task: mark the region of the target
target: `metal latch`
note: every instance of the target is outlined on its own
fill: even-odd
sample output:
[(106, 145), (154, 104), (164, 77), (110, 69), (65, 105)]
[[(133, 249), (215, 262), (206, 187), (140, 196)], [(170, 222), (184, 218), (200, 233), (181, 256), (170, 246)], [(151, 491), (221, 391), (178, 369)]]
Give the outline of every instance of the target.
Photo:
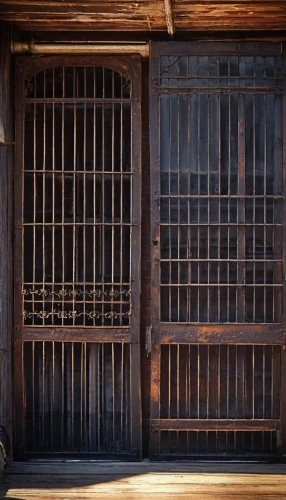
[(152, 326), (148, 326), (146, 329), (146, 342), (145, 346), (147, 354), (147, 358), (151, 353), (151, 340), (152, 330)]

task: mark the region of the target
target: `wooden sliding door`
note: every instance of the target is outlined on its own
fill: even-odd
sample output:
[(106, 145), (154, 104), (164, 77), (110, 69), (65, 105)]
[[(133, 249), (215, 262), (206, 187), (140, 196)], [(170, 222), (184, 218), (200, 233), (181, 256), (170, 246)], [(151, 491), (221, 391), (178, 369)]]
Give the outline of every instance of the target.
[(141, 450), (139, 326), (140, 262), (140, 150), (140, 58), (136, 56), (126, 57), (54, 57), (18, 58), (16, 68), (16, 138), (17, 144), (15, 178), (15, 314), (15, 390), (16, 452), (18, 456), (41, 454), (91, 454), (104, 457), (117, 456), (139, 458)]
[(285, 403), (285, 379), (281, 387), (281, 367), (285, 371), (283, 336), (285, 317), (285, 288), (283, 276), (285, 249), (285, 215), (285, 162), (283, 170), (283, 138), (282, 117), (284, 84), (282, 48), (280, 43), (229, 43), (165, 42), (152, 44), (150, 70), (151, 175), (152, 187), (152, 327), (149, 343), (152, 358), (151, 401), (151, 458), (192, 457), (275, 456), (285, 450), (285, 417), (281, 412)]

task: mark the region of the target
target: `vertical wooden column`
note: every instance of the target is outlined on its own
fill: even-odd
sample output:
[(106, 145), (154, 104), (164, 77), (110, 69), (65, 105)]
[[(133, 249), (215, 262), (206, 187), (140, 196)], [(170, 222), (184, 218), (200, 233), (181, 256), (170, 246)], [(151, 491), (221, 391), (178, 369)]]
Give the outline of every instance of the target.
[[(151, 342), (152, 346), (151, 351), (151, 387), (150, 410), (150, 420), (160, 418), (160, 344), (158, 339), (154, 341), (154, 337), (158, 331), (160, 320), (160, 289), (159, 285), (160, 269), (160, 179), (160, 151), (159, 142), (157, 138), (160, 137), (160, 104), (158, 95), (152, 95), (150, 99), (150, 139), (151, 161), (151, 264), (152, 268), (151, 281), (152, 321)], [(154, 459), (159, 458), (160, 450), (160, 433), (151, 429), (150, 444), (150, 458)], [(159, 62), (157, 58), (153, 57), (150, 62), (150, 68), (151, 84), (150, 89), (152, 93), (154, 86), (159, 80)]]
[[(238, 100), (238, 193), (240, 197), (238, 201), (238, 218), (240, 226), (238, 228), (238, 284), (245, 285), (245, 265), (243, 261), (245, 258), (245, 101), (243, 95), (239, 95)], [(242, 323), (245, 322), (245, 290), (244, 286), (238, 287), (237, 308), (237, 321)]]
[[(10, 31), (9, 24), (1, 21), (0, 24), (0, 263), (1, 261), (0, 270), (0, 423), (5, 427), (10, 439), (12, 432), (12, 404), (11, 365), (12, 308), (12, 292), (11, 231), (12, 210), (11, 206), (12, 200), (11, 180), (12, 166), (12, 154), (13, 150), (12, 139), (12, 124), (10, 92)], [(11, 450), (7, 449), (7, 454), (11, 459)]]
[[(284, 264), (283, 273), (284, 280), (283, 287), (283, 314), (282, 318), (283, 322), (283, 344), (281, 354), (281, 401), (280, 428), (282, 441), (281, 444), (281, 449), (282, 455), (286, 456), (286, 332), (285, 328), (286, 314), (286, 241), (286, 95), (284, 94), (282, 98), (282, 125), (283, 135), (282, 139), (283, 143), (282, 157), (283, 165), (283, 266)], [(284, 42), (283, 47), (283, 69), (284, 79), (286, 76), (286, 45)]]

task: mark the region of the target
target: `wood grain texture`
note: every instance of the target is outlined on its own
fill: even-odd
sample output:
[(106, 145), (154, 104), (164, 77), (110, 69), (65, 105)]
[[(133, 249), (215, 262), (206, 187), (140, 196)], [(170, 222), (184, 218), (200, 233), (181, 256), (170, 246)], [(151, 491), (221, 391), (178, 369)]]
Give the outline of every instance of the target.
[[(0, 0), (0, 15), (2, 19), (13, 22), (17, 27), (23, 30), (57, 30), (61, 31), (78, 30), (89, 30), (95, 27), (97, 31), (113, 30), (118, 31), (151, 31), (156, 30), (167, 31), (164, 0), (139, 0), (132, 2), (125, 0), (112, 0), (102, 1), (90, 0), (84, 3), (77, 0), (67, 2), (47, 0)], [(258, 0), (238, 0), (234, 1), (224, 0), (210, 0), (202, 2), (195, 0), (177, 0), (174, 9), (174, 23), (176, 32), (180, 31), (241, 29), (246, 30), (263, 30), (267, 29), (282, 30), (286, 28), (286, 7), (284, 0), (270, 0), (266, 1)]]
[[(10, 65), (9, 42), (10, 33), (8, 23), (0, 22), (0, 120), (2, 127), (3, 135), (0, 147), (0, 260), (1, 264), (0, 269), (0, 424), (4, 425), (11, 437), (12, 402), (11, 377), (11, 312), (13, 292), (12, 287), (11, 242), (11, 220), (12, 212), (11, 207), (12, 199), (11, 195), (12, 153), (12, 126), (10, 103)], [(1, 432), (0, 439), (5, 440)]]
[(223, 499), (241, 500), (246, 498), (250, 500), (279, 500), (285, 498), (286, 484), (286, 465), (245, 464), (153, 464), (148, 462), (138, 463), (87, 463), (32, 462), (28, 463), (15, 463), (5, 472), (4, 482), (0, 487), (0, 498), (11, 498), (24, 500), (35, 499), (41, 500), (60, 499), (87, 499), (96, 498), (126, 500), (136, 499), (141, 500), (152, 497), (156, 500), (172, 498), (204, 500)]

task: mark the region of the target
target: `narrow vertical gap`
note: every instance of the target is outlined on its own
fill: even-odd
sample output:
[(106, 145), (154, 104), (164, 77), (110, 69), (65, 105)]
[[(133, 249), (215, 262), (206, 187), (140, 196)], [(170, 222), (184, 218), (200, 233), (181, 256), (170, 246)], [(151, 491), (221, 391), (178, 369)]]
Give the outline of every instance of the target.
[[(88, 446), (87, 425), (87, 400), (88, 402), (87, 393), (87, 344), (85, 341), (83, 344), (83, 352), (84, 350), (83, 358), (84, 362), (83, 363), (83, 437), (83, 447), (87, 452), (88, 450)], [(93, 381), (93, 388), (95, 384), (95, 381)]]
[[(211, 244), (210, 239), (210, 188), (212, 180), (210, 169), (210, 96), (209, 93), (207, 97), (208, 99), (208, 113), (207, 136), (207, 160), (208, 164), (207, 167), (208, 171), (207, 178), (207, 220), (208, 224), (207, 229), (207, 281), (208, 285), (207, 290), (207, 322), (210, 323), (210, 307), (214, 308), (213, 307), (213, 303), (210, 304), (210, 245)], [(210, 65), (209, 68), (210, 71)]]
[(252, 96), (253, 104), (252, 112), (253, 114), (253, 121), (252, 119), (253, 127), (253, 196), (252, 200), (253, 204), (253, 221), (252, 219), (253, 227), (253, 256), (254, 260), (253, 269), (253, 323), (257, 322), (256, 321), (256, 285), (255, 287), (256, 281), (256, 240), (256, 229), (255, 225), (256, 219), (255, 215), (256, 191), (256, 149), (255, 145), (256, 135), (256, 114), (255, 95)]
[(37, 449), (36, 448), (36, 437), (35, 435), (36, 425), (35, 416), (36, 418), (35, 409), (35, 343), (36, 342), (32, 341), (32, 423), (33, 443), (33, 450)]
[[(227, 285), (228, 283), (227, 290), (227, 321), (229, 322), (231, 321), (230, 300), (230, 261), (229, 263), (230, 255), (230, 209), (231, 203), (230, 205), (231, 187), (230, 181), (231, 173), (231, 164), (230, 166), (231, 158), (231, 93), (228, 96), (228, 157), (227, 176), (227, 180), (228, 186), (227, 191), (228, 195), (227, 204), (227, 219), (228, 223), (227, 230), (227, 260), (228, 258), (227, 267)], [(228, 75), (229, 77), (230, 65), (230, 61), (228, 57)]]
[[(266, 392), (265, 381), (266, 383), (265, 376), (266, 365), (265, 354), (265, 345), (262, 346), (263, 350), (263, 368), (262, 377), (263, 381), (262, 386), (263, 384), (262, 391), (263, 391), (262, 396), (263, 405), (262, 408), (262, 418), (265, 419), (265, 410), (266, 396)], [(265, 452), (265, 432), (262, 432), (262, 451)]]
[[(171, 211), (171, 191), (172, 193), (171, 184), (171, 142), (172, 138), (171, 125), (172, 121), (171, 118), (171, 95), (169, 95), (169, 107), (168, 112), (169, 110), (168, 137), (168, 196), (169, 194), (168, 202), (168, 206), (169, 210), (168, 217), (169, 224), (173, 223), (172, 222)], [(169, 285), (173, 284), (172, 283), (172, 267), (171, 263), (172, 255), (172, 229), (170, 224), (168, 230), (169, 234)], [(169, 293), (168, 298), (169, 302), (168, 305), (169, 313), (169, 317), (168, 319), (170, 323), (172, 320), (172, 286), (169, 286)]]
[[(37, 250), (36, 239), (36, 224), (37, 220), (36, 216), (37, 212), (36, 202), (37, 198), (37, 185), (36, 168), (37, 170), (36, 161), (36, 118), (37, 106), (34, 102), (33, 109), (33, 148), (34, 148), (33, 152), (34, 156), (33, 161), (34, 161), (33, 166), (34, 172), (33, 177), (34, 187), (33, 210), (33, 288), (34, 290), (36, 279), (36, 254)], [(32, 296), (32, 308), (33, 314), (35, 311), (35, 306), (34, 293)], [(32, 324), (35, 325), (35, 317), (33, 315)]]
[[(42, 173), (43, 179), (42, 178), (43, 184), (42, 183), (43, 194), (42, 207), (43, 215), (42, 223), (43, 221), (42, 240), (43, 253), (42, 256), (43, 258), (42, 263), (43, 267), (42, 272), (42, 287), (45, 291), (45, 284), (46, 278), (45, 274), (46, 268), (46, 254), (45, 235), (46, 229), (45, 225), (46, 219), (46, 147), (45, 149), (46, 144), (44, 139), (43, 144), (43, 166), (41, 167), (44, 172)], [(52, 167), (54, 171), (54, 105), (52, 105)], [(43, 133), (45, 139), (46, 135), (46, 106), (47, 105), (43, 104)], [(45, 297), (43, 294), (43, 299), (42, 310), (45, 310)], [(44, 326), (45, 320), (43, 317), (42, 323)], [(52, 323), (55, 321), (52, 315)], [(53, 202), (53, 193), (52, 194), (52, 204)], [(53, 205), (52, 207), (52, 215), (53, 213)]]
[(106, 450), (108, 445), (107, 443), (106, 420), (106, 399), (105, 401), (106, 393), (106, 375), (105, 352), (105, 345), (103, 342), (101, 345), (101, 385), (100, 389), (101, 395), (101, 413), (102, 417), (101, 420), (102, 424), (101, 443), (103, 450)]
[[(206, 418), (209, 419), (210, 417), (209, 411), (210, 401), (210, 347), (211, 346), (207, 345), (207, 392), (206, 411)], [(206, 431), (206, 452), (208, 455), (209, 451), (209, 431)]]
[(65, 447), (65, 422), (64, 418), (65, 406), (65, 344), (63, 341), (61, 344), (62, 351), (61, 356), (61, 450), (63, 451)]
[(245, 121), (245, 95), (239, 95), (238, 98), (238, 193), (239, 197), (238, 202), (238, 243), (237, 254), (238, 262), (237, 266), (238, 272), (238, 290), (237, 311), (236, 313), (238, 322), (241, 323), (245, 322), (245, 277), (246, 257), (245, 253), (246, 241), (245, 199), (246, 187), (245, 188), (246, 166), (246, 159), (245, 155), (246, 151), (245, 140), (245, 130), (246, 126)]
[[(115, 159), (114, 155), (116, 154), (114, 150), (115, 146), (115, 106), (112, 102), (112, 121), (111, 128), (112, 126), (111, 149), (111, 165), (112, 171), (111, 180), (112, 184), (111, 197), (111, 215), (112, 225), (111, 232), (112, 230), (111, 239), (111, 305), (110, 305), (112, 312), (114, 309), (113, 298), (115, 277), (114, 275), (115, 253), (115, 184), (114, 165)], [(114, 75), (112, 81), (112, 92), (114, 95)], [(114, 320), (112, 316), (111, 321), (111, 325), (114, 326)]]
[(104, 374), (103, 351), (103, 344), (96, 344), (96, 370), (95, 368), (96, 375), (95, 380), (96, 380), (95, 384), (96, 390), (96, 399), (97, 409), (96, 413), (97, 433), (97, 451), (101, 451), (103, 446), (104, 432), (103, 434), (105, 421), (104, 414), (103, 394), (104, 386)]
[[(200, 278), (201, 264), (202, 266), (201, 259), (201, 230), (200, 232), (201, 226), (201, 201), (200, 197), (201, 191), (200, 174), (201, 176), (200, 153), (200, 111), (201, 113), (200, 104), (200, 93), (197, 96), (198, 103), (197, 108), (197, 142), (198, 146), (197, 150), (198, 178), (198, 196), (197, 200), (198, 208), (198, 232), (197, 236), (198, 240), (198, 252), (197, 281), (198, 284), (197, 291), (198, 319), (198, 322), (200, 322), (200, 301), (201, 289), (200, 285), (201, 283)], [(198, 68), (199, 66), (199, 57), (198, 59)]]
[[(119, 200), (120, 206), (120, 218), (119, 222), (120, 228), (119, 226), (120, 234), (120, 263), (119, 278), (121, 286), (121, 292), (123, 288), (122, 284), (123, 282), (123, 223), (123, 174), (124, 170), (123, 161), (123, 105), (121, 102), (120, 107), (120, 202)], [(122, 311), (123, 313), (122, 300), (120, 306), (120, 317), (122, 323)], [(131, 204), (133, 203), (131, 199)], [(122, 376), (123, 378), (123, 371)], [(123, 356), (123, 350), (122, 353)]]
[[(256, 418), (255, 417), (255, 374), (255, 347), (256, 346), (252, 345), (252, 419)], [(252, 453), (254, 452), (254, 448), (253, 431), (252, 434)]]
[(80, 421), (80, 450), (81, 452), (84, 448), (83, 431), (83, 396), (84, 398), (83, 391), (83, 380), (84, 374), (83, 370), (84, 362), (84, 343), (82, 342), (79, 344), (80, 348), (80, 394), (79, 401)]
[(115, 358), (114, 347), (114, 343), (112, 343), (111, 346), (112, 351), (111, 355), (112, 359), (112, 442), (113, 448), (115, 451), (116, 447), (115, 430), (116, 429), (115, 414)]
[(55, 391), (55, 344), (56, 343), (52, 342), (52, 375), (51, 400), (51, 418), (50, 422), (51, 442), (51, 451), (53, 451), (54, 445), (54, 411)]
[[(83, 322), (82, 320), (83, 325), (86, 325), (86, 296), (87, 268), (87, 264), (86, 259), (87, 251), (86, 240), (89, 235), (90, 228), (86, 226), (87, 220), (86, 204), (87, 192), (86, 171), (87, 173), (87, 106), (84, 102), (84, 112), (83, 121), (84, 119), (83, 128), (83, 220), (82, 218), (83, 226), (83, 270), (82, 274), (83, 288)], [(84, 94), (86, 97), (86, 68), (84, 68)]]
[[(61, 219), (62, 223), (61, 232), (61, 255), (62, 277), (62, 289), (64, 289), (65, 275), (65, 230), (64, 226), (65, 220), (65, 175), (64, 171), (65, 167), (65, 106), (62, 102), (62, 119), (61, 123), (62, 141), (61, 145), (62, 161), (61, 167), (62, 169), (62, 173), (61, 178), (62, 176), (61, 208), (62, 215)], [(62, 312), (63, 313), (64, 309), (64, 297), (62, 294), (61, 305)], [(62, 315), (61, 326), (65, 325), (64, 324), (64, 313)], [(55, 227), (53, 233), (53, 235), (55, 231)], [(65, 79), (65, 72), (64, 77)], [(64, 87), (65, 90), (65, 84)], [(53, 266), (54, 269), (54, 263)]]
[[(74, 117), (73, 138), (74, 142), (73, 149), (73, 236), (72, 243), (73, 247), (72, 252), (73, 256), (72, 269), (72, 287), (73, 287), (72, 291), (75, 293), (77, 268), (76, 261), (77, 256), (76, 255), (77, 247), (76, 243), (77, 235), (77, 230), (76, 226), (77, 218), (77, 205), (76, 207), (77, 199), (77, 195), (76, 197), (77, 191), (77, 155), (77, 122), (76, 124), (77, 116), (77, 108), (75, 103), (74, 106)], [(73, 293), (73, 311), (75, 311), (76, 307), (75, 299), (75, 295)], [(73, 326), (75, 326), (75, 316), (72, 319)]]
[[(229, 354), (230, 345), (227, 345), (227, 371), (226, 390), (226, 413), (227, 417), (225, 418), (229, 419), (229, 377), (230, 373), (229, 360)], [(229, 450), (228, 449), (229, 434), (230, 433), (226, 432), (226, 452), (228, 453)]]
[(74, 386), (75, 380), (74, 357), (74, 342), (71, 342), (71, 447), (73, 451), (74, 449), (74, 425), (75, 399), (75, 390)]
[[(124, 343), (122, 343), (121, 346), (121, 377), (120, 398), (120, 420), (121, 440), (121, 444), (123, 448), (123, 441), (124, 421)], [(125, 440), (128, 437), (126, 436)]]
[[(268, 259), (267, 254), (267, 214), (266, 210), (267, 202), (267, 156), (267, 134), (266, 125), (267, 121), (266, 102), (266, 94), (263, 97), (263, 134), (264, 146), (263, 151), (264, 155), (263, 162), (263, 195), (264, 193), (263, 204), (264, 213), (263, 218), (264, 224), (263, 233), (264, 247), (263, 280), (264, 284), (263, 289), (263, 322), (266, 323), (267, 321), (267, 303), (266, 299), (267, 293), (267, 264), (266, 260)], [(277, 266), (274, 264), (274, 268)]]
[[(191, 308), (192, 292), (190, 287), (192, 283), (191, 268), (191, 238), (190, 233), (191, 235), (190, 220), (190, 206), (191, 200), (189, 197), (188, 202), (187, 209), (187, 256), (186, 254), (188, 260), (187, 265), (188, 274), (187, 299), (187, 310), (186, 321), (190, 322), (192, 320), (191, 315)], [(191, 193), (191, 181), (192, 183), (191, 175), (191, 171), (192, 167), (191, 162), (191, 155), (190, 155), (192, 143), (191, 140), (190, 119), (191, 115), (191, 97), (192, 96), (188, 95), (188, 122), (187, 126), (188, 136), (188, 164), (189, 166), (187, 175), (188, 177), (187, 183), (188, 183), (187, 189), (187, 193)], [(189, 73), (189, 57), (188, 59), (188, 75)], [(189, 432), (188, 435), (189, 438)]]
[[(219, 95), (217, 96), (218, 100), (218, 191), (219, 195), (218, 204), (218, 273), (217, 277), (218, 285), (218, 323), (222, 322), (221, 321), (221, 289), (220, 285), (221, 267), (221, 225), (220, 227), (221, 221), (221, 96)], [(217, 58), (217, 67), (219, 72), (219, 58)]]
[[(168, 348), (168, 419), (172, 418), (171, 417), (171, 382), (172, 384), (171, 375), (172, 371), (171, 362), (171, 347), (172, 347), (169, 343)], [(171, 445), (171, 434), (172, 433), (168, 432), (168, 447), (170, 453)], [(160, 395), (161, 393), (161, 386), (160, 388)], [(162, 351), (162, 346), (161, 349)]]
[(41, 393), (42, 401), (42, 445), (44, 450), (45, 448), (46, 439), (45, 432), (45, 422), (46, 418), (45, 411), (45, 400), (46, 396), (45, 389), (45, 361), (45, 342), (42, 342), (42, 395)]
[[(96, 288), (96, 284), (98, 279), (96, 271), (97, 267), (97, 255), (96, 232), (96, 221), (97, 215), (96, 211), (97, 195), (97, 174), (96, 176), (97, 166), (96, 159), (97, 159), (96, 136), (97, 138), (96, 115), (96, 105), (94, 102), (93, 107), (93, 229), (92, 227), (93, 233), (93, 290), (97, 289)], [(93, 68), (93, 88), (94, 96), (96, 96), (95, 79), (95, 68)], [(96, 310), (96, 297), (93, 293), (93, 302), (92, 306), (94, 311)], [(95, 317), (93, 320), (93, 326), (95, 326)]]
[[(102, 222), (101, 231), (102, 231), (101, 236), (101, 259), (102, 263), (101, 270), (102, 293), (102, 297), (105, 298), (105, 236), (105, 149), (106, 145), (105, 136), (105, 106), (103, 103), (101, 107), (102, 115), (102, 120), (101, 124), (102, 130), (102, 173), (101, 177), (102, 185), (101, 196), (102, 194), (101, 209), (101, 218)], [(104, 318), (104, 301), (102, 301), (102, 323), (101, 321), (102, 327), (105, 323)], [(103, 67), (103, 97), (105, 96), (104, 77), (104, 73), (105, 71)]]
[[(197, 357), (198, 361), (197, 368), (197, 411), (198, 419), (202, 418), (201, 417), (200, 412), (200, 369), (201, 361), (200, 357), (201, 355), (200, 350), (200, 346), (198, 343), (197, 348)], [(196, 449), (197, 455), (199, 452), (199, 440), (200, 432), (197, 432), (197, 451)]]
[(180, 225), (181, 221), (180, 206), (180, 196), (181, 192), (180, 179), (180, 106), (179, 101), (180, 97), (177, 93), (177, 178), (178, 188), (177, 195), (178, 193), (177, 204), (178, 209), (177, 224), (177, 257), (178, 261), (177, 274), (177, 284), (178, 282), (177, 291), (177, 321), (180, 322), (180, 282), (181, 284), (180, 277), (180, 265), (181, 267), (180, 260)]

